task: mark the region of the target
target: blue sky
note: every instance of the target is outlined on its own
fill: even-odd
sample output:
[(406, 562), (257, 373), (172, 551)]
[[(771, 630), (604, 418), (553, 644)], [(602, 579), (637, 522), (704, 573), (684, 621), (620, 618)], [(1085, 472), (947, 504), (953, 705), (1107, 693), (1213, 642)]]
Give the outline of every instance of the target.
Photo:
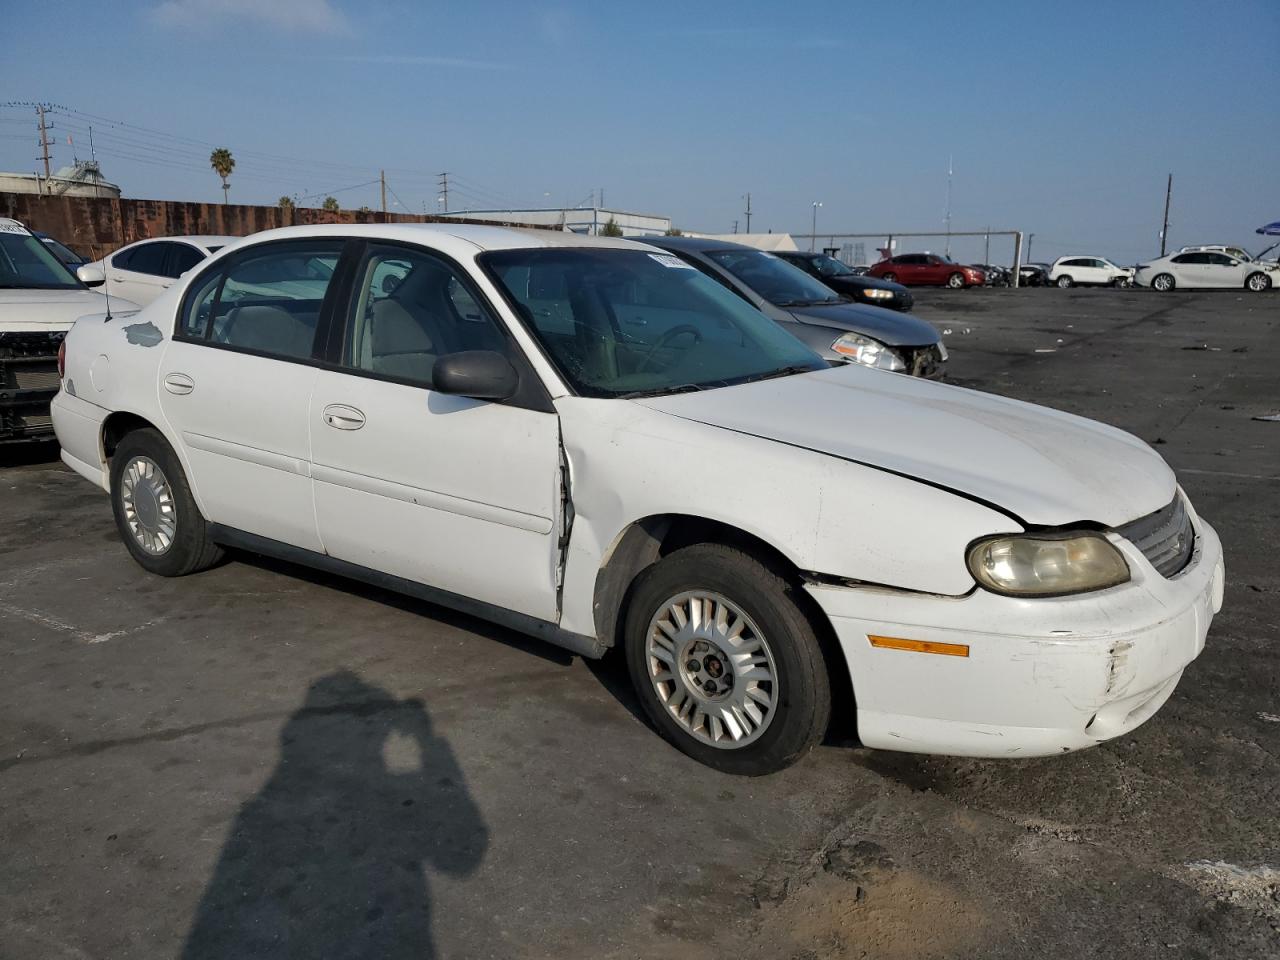
[[(132, 197), (221, 200), (220, 184), (206, 163), (211, 144), (227, 145), (237, 157), (231, 199), (272, 203), (282, 194), (339, 196), (345, 206), (378, 205), (377, 170), (387, 168), (393, 209), (437, 209), (436, 173), (451, 171), (451, 207), (576, 204), (602, 188), (609, 206), (671, 215), (681, 227), (710, 231), (745, 229), (743, 194), (752, 192), (753, 230), (807, 231), (814, 200), (820, 200), (819, 231), (942, 230), (948, 157), (954, 157), (952, 220), (954, 229), (1018, 228), (1035, 233), (1035, 260), (1070, 252), (1102, 253), (1126, 262), (1155, 255), (1166, 173), (1175, 174), (1170, 243), (1233, 242), (1257, 249), (1254, 227), (1280, 216), (1280, 1), (1144, 3), (720, 2), (461, 3), (334, 0), (153, 0), (49, 5), (0, 0), (6, 36), (41, 39), (8, 44), (0, 65), (0, 102), (46, 100), (80, 113), (54, 116), (55, 164), (88, 153), (86, 114), (132, 125), (92, 121), (103, 171)], [(28, 107), (0, 107), (0, 170), (35, 170), (34, 116)], [(961, 257), (981, 257), (980, 241), (952, 245)], [(1008, 262), (1012, 251), (994, 242), (991, 257)], [(940, 250), (940, 240), (912, 244)]]

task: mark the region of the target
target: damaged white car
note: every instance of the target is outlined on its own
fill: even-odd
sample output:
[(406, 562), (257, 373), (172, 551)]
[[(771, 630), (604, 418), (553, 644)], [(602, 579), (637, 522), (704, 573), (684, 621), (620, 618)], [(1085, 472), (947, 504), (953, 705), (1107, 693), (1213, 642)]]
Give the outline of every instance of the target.
[(1134, 729), (1160, 709), (1195, 656), (1222, 601), (1224, 573), (1218, 536), (1194, 511), (1162, 459), (1141, 441), (1116, 429), (1048, 409), (854, 365), (832, 367), (740, 298), (672, 255), (635, 242), (466, 225), (331, 225), (264, 232), (210, 258), (133, 318), (81, 320), (69, 334), (54, 420), (66, 464), (110, 493), (120, 536), (144, 569), (171, 577), (209, 568), (227, 546), (273, 555), (409, 593), (518, 628), (594, 658), (621, 646), (642, 704), (660, 733), (685, 753), (724, 771), (760, 775), (794, 762), (824, 735), (834, 705), (851, 708), (865, 746), (988, 757), (1044, 756), (1091, 745)]

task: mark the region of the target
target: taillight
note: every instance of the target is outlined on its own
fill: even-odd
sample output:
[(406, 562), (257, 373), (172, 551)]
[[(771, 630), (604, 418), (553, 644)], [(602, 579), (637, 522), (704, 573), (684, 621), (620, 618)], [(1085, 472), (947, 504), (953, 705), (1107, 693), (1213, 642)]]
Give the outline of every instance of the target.
[(59, 345), (57, 355), (57, 369), (60, 380), (65, 378), (66, 341), (64, 339)]

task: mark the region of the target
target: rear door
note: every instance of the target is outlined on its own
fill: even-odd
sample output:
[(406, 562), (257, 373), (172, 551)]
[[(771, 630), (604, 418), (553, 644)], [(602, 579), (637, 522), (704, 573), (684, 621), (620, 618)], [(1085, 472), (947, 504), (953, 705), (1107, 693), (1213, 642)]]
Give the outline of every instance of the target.
[(1174, 275), (1177, 286), (1187, 288), (1200, 288), (1206, 286), (1209, 280), (1206, 268), (1208, 255), (1201, 252), (1192, 252), (1177, 255), (1171, 258), (1168, 271)]
[(193, 282), (183, 300), (177, 326), (161, 362), (159, 395), (163, 412), (188, 455), (190, 478), (209, 520), (307, 550), (320, 551), (311, 486), (309, 406), (317, 375), (316, 340), (321, 313), (332, 308), (330, 284), (345, 242), (340, 238), (257, 244), (222, 260)]
[[(357, 259), (349, 302), (334, 319), (342, 335), (331, 342), (328, 368), (319, 372), (308, 410), (316, 517), (325, 551), (339, 559), (549, 621), (557, 619), (558, 544), (561, 528), (561, 471), (558, 417), (519, 349), (461, 266), (423, 248), (370, 242)], [(430, 387), (436, 358), (464, 350), (492, 350), (505, 354), (521, 374), (522, 392), (509, 401), (491, 402), (438, 393)], [(557, 328), (562, 308), (551, 280), (534, 278), (539, 322)]]

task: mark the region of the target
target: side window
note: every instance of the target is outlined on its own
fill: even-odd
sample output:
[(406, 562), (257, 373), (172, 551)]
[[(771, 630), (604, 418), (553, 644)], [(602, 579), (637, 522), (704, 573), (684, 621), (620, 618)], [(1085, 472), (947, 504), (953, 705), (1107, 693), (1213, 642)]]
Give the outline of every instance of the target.
[(322, 305), (338, 263), (344, 240), (326, 240), (263, 244), (227, 260), (198, 280), (186, 295), (180, 332), (184, 337), (205, 340), (209, 343), (285, 359), (310, 359)]
[(170, 244), (163, 242), (155, 242), (141, 245), (133, 250), (128, 260), (128, 266), (122, 268), (134, 272), (158, 276), (164, 276), (165, 261)]
[(1197, 262), (1194, 254), (1182, 254), (1172, 258), (1171, 262), (1177, 264), (1191, 264)]
[(131, 269), (130, 265), (135, 249), (129, 249), (114, 254), (110, 259), (111, 266), (116, 269), (125, 270)]
[(429, 386), (435, 360), (441, 355), (470, 350), (489, 350), (509, 354), (507, 338), (496, 320), (475, 296), (454, 267), (428, 253), (395, 246), (371, 245), (357, 271), (354, 294), (345, 330), (343, 363), (353, 369)]
[(171, 243), (170, 248), (170, 253), (166, 267), (165, 274), (170, 277), (177, 278), (203, 260), (205, 255), (198, 249), (186, 243)]

